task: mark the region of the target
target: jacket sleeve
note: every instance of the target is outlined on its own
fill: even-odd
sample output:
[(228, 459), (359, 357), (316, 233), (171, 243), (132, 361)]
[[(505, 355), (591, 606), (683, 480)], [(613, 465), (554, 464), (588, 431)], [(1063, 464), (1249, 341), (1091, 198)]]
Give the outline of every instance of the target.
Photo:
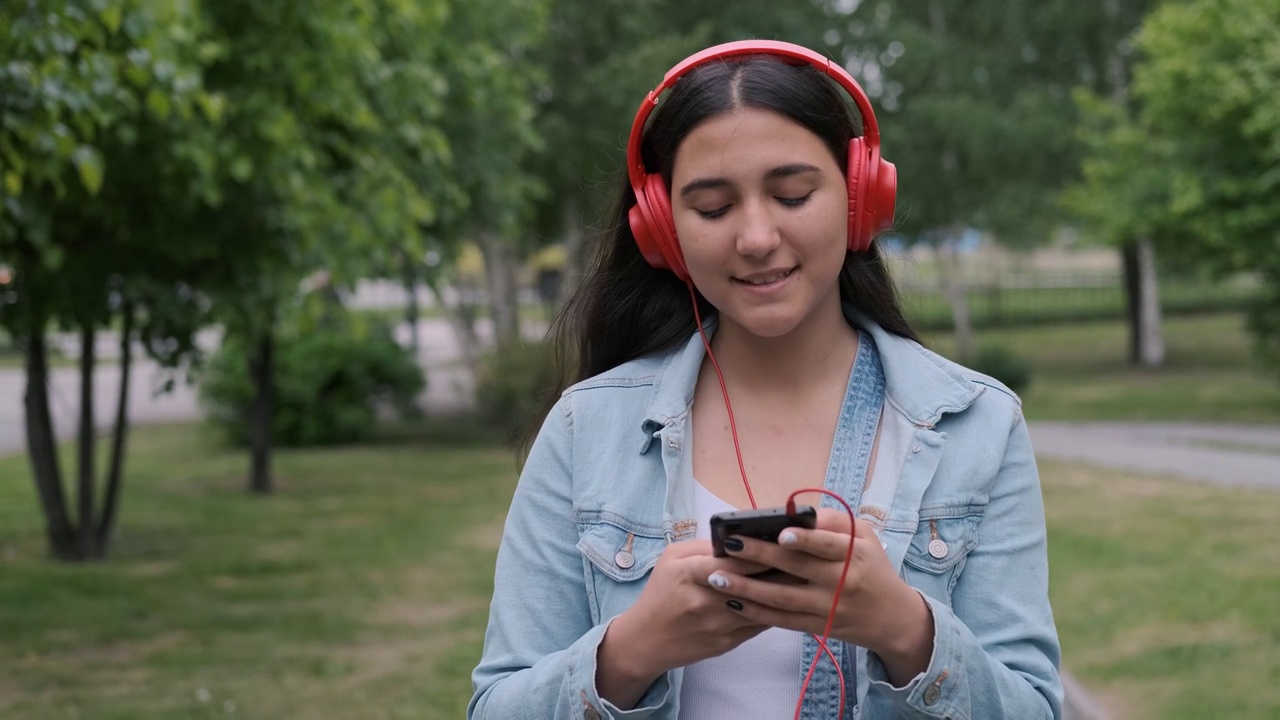
[(527, 458), (508, 513), (496, 564), (494, 590), (481, 660), (471, 676), (474, 692), (468, 707), (467, 720), (549, 720), (672, 717), (670, 672), (654, 683), (634, 709), (623, 712), (599, 698), (595, 685), (597, 649), (609, 623), (592, 624), (572, 504), (572, 432), (571, 397), (565, 396), (552, 409)]
[(1014, 421), (998, 474), (991, 486), (987, 509), (977, 530), (977, 541), (953, 590), (951, 607), (926, 597), (934, 619), (935, 632), (932, 656), (927, 669), (903, 687), (893, 687), (880, 660), (870, 653), (868, 669), (872, 692), (886, 693), (905, 718), (952, 718), (956, 720), (990, 718), (1061, 718), (1063, 695), (1059, 673), (1060, 649), (1048, 596), (1048, 565), (1044, 504), (1029, 434), (1020, 411)]

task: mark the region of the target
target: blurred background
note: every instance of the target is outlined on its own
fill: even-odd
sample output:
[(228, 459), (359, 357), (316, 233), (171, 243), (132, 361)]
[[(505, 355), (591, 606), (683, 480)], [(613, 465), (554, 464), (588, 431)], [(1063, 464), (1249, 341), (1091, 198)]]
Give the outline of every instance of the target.
[(553, 376), (543, 332), (572, 288), (619, 180), (627, 132), (639, 102), (675, 61), (716, 42), (755, 37), (803, 43), (841, 62), (870, 94), (900, 184), (896, 228), (881, 239), (913, 321), (933, 349), (1003, 380), (1021, 394), (1041, 465), (1049, 523), (1052, 595), (1063, 644), (1071, 716), (1102, 718), (1280, 718), (1280, 162), (1280, 5), (1273, 0), (916, 0), (738, 0), (0, 0), (0, 718), (461, 718), (487, 615), (495, 550), (516, 476), (513, 438), (529, 424)]

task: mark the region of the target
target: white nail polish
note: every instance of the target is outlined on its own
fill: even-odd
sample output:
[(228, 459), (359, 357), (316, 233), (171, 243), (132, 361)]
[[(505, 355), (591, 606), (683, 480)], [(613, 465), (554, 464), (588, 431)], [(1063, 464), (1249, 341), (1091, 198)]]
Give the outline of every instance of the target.
[(728, 587), (729, 583), (728, 578), (719, 573), (713, 573), (708, 578), (709, 585), (719, 589), (724, 589)]
[(778, 542), (782, 545), (789, 545), (794, 544), (797, 540), (797, 536), (792, 531), (784, 531), (779, 535)]

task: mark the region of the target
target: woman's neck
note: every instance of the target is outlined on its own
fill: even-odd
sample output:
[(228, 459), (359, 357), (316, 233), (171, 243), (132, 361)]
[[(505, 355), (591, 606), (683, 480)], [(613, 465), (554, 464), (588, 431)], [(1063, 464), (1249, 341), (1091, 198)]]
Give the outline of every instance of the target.
[(858, 348), (858, 334), (844, 319), (841, 306), (837, 303), (818, 310), (786, 335), (770, 338), (753, 335), (742, 327), (721, 317), (711, 344), (714, 356), (726, 376), (726, 381), (755, 393), (803, 393), (805, 389), (823, 387), (833, 380), (840, 382), (846, 380)]

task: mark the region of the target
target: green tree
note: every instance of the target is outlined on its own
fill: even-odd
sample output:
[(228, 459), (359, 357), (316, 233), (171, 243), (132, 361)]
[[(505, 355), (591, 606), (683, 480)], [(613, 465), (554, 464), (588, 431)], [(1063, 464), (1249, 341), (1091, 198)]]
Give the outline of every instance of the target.
[[(196, 301), (182, 269), (202, 250), (194, 244), (173, 243), (192, 207), (212, 197), (209, 148), (221, 103), (201, 88), (198, 44), (190, 5), (129, 0), (32, 0), (0, 19), (0, 121), (0, 259), (14, 266), (16, 302), (0, 307), (0, 322), (22, 344), (26, 357), (25, 425), (28, 449), (52, 553), (61, 559), (90, 560), (106, 554), (122, 485), (127, 423), (126, 407), (135, 327), (151, 355), (174, 364), (191, 350)], [(80, 330), (80, 415), (74, 513), (68, 509), (49, 406), (46, 331), (55, 324)], [(100, 502), (96, 465), (93, 387), (97, 330), (120, 319), (122, 378), (109, 466)]]
[[(924, 243), (935, 247), (944, 288), (950, 297), (961, 356), (965, 354), (970, 330), (960, 261), (955, 251), (955, 238), (975, 230), (1007, 246), (1028, 247), (1044, 243), (1067, 221), (1059, 199), (1063, 188), (1078, 175), (1081, 156), (1091, 139), (1077, 137), (1078, 109), (1071, 97), (1078, 86), (1107, 98), (1126, 96), (1133, 33), (1151, 0), (1105, 0), (1096, 4), (1049, 0), (1031, 5), (980, 1), (959, 8), (942, 0), (917, 3), (862, 2), (834, 28), (849, 68), (860, 79), (878, 107), (886, 156), (899, 167), (898, 229), (907, 244)], [(1127, 269), (1135, 256), (1127, 243), (1124, 254)], [(1130, 296), (1155, 297), (1151, 286)]]
[[(1157, 239), (1178, 231), (1177, 226), (1161, 221), (1159, 193), (1148, 181), (1161, 171), (1157, 146), (1141, 147), (1141, 133), (1135, 133), (1131, 121), (1137, 106), (1130, 90), (1135, 37), (1143, 17), (1157, 3), (1149, 0), (1108, 0), (1101, 5), (1102, 12), (1077, 11), (1074, 35), (1080, 38), (1082, 65), (1081, 83), (1075, 92), (1081, 171), (1061, 196), (1064, 205), (1095, 238), (1120, 249), (1127, 303), (1131, 362), (1153, 369), (1162, 365), (1164, 357), (1156, 262)], [(1145, 156), (1145, 165), (1128, 165), (1136, 156)], [(1124, 181), (1114, 173), (1133, 173)]]
[[(204, 6), (214, 55), (206, 70), (206, 83), (228, 99), (221, 153), (223, 204), (205, 211), (201, 230), (223, 248), (217, 276), (206, 288), (221, 322), (249, 351), (246, 359), (256, 392), (248, 417), (251, 457), (250, 488), (257, 493), (270, 493), (276, 323), (289, 305), (298, 302), (298, 284), (307, 275), (322, 269), (339, 285), (387, 263), (422, 224), (432, 222), (438, 209), (396, 153), (405, 152), (431, 170), (446, 153), (438, 133), (412, 117), (411, 109), (438, 101), (444, 90), (437, 74), (402, 56), (405, 34), (392, 34), (390, 27), (431, 28), (447, 8), (442, 2), (424, 4), (392, 0), (304, 5), (284, 0), (226, 0)], [(429, 97), (410, 101), (415, 93)], [(432, 35), (417, 40), (429, 44)]]
[[(529, 231), (533, 201), (546, 191), (546, 183), (530, 170), (529, 157), (543, 147), (543, 137), (534, 123), (534, 91), (544, 72), (534, 59), (545, 37), (547, 0), (476, 0), (453, 6), (433, 60), (449, 70), (450, 84), (446, 100), (449, 110), (441, 119), (455, 161), (451, 174), (463, 201), (450, 206), (439, 222), (426, 229), (446, 258), (456, 259), (464, 240), (472, 239), (483, 255), (488, 304), (498, 344), (512, 343), (519, 339), (519, 307), (515, 269), (518, 260), (535, 244)], [(467, 355), (474, 362), (477, 342), (470, 324), (459, 320), (454, 309), (455, 323)]]
[(877, 106), (886, 157), (897, 165), (899, 182), (896, 228), (906, 245), (927, 244), (935, 250), (941, 283), (951, 302), (959, 356), (969, 355), (971, 328), (957, 241), (974, 230), (1014, 246), (1034, 245), (1048, 237), (1058, 218), (1053, 196), (1075, 160), (1069, 87), (1078, 81), (1080, 48), (1072, 44), (1078, 36), (1063, 32), (1063, 21), (1075, 11), (1073, 3), (1039, 2), (1034, 8), (1000, 2), (967, 3), (963, 9), (942, 0), (914, 3), (862, 2), (837, 29), (847, 68), (858, 78)]
[[(1133, 92), (1142, 107), (1135, 124), (1154, 151), (1145, 158), (1131, 152), (1132, 167), (1159, 199), (1168, 200), (1159, 216), (1181, 230), (1164, 240), (1170, 255), (1220, 271), (1250, 271), (1262, 278), (1266, 294), (1251, 314), (1251, 325), (1264, 357), (1280, 367), (1280, 177), (1280, 6), (1269, 0), (1194, 0), (1162, 6), (1144, 22), (1137, 44), (1143, 56), (1135, 70)], [(1166, 170), (1157, 178), (1139, 168), (1146, 162)]]

